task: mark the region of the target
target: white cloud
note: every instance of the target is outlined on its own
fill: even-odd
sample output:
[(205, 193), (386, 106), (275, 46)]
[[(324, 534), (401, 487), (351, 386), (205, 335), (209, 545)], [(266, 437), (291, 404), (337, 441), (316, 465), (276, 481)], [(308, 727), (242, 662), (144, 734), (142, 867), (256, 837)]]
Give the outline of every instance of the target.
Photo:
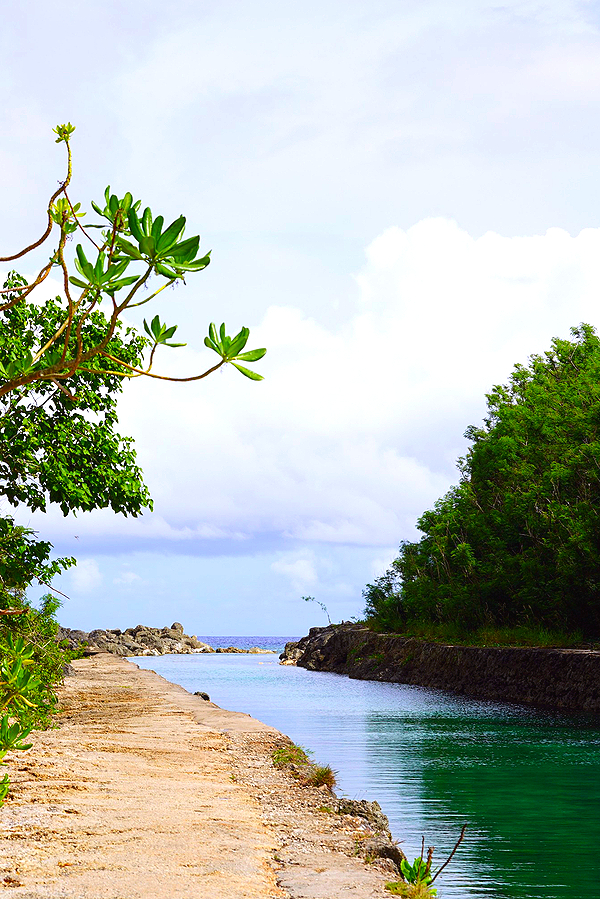
[[(506, 238), (490, 232), (476, 239), (447, 219), (427, 219), (408, 229), (389, 228), (368, 246), (366, 263), (356, 277), (360, 297), (347, 303), (339, 326), (328, 326), (294, 308), (272, 306), (260, 324), (252, 328), (251, 345), (267, 345), (269, 354), (256, 366), (267, 379), (256, 385), (230, 369), (196, 385), (139, 382), (127, 386), (121, 406), (122, 431), (135, 435), (141, 463), (155, 500), (156, 512), (139, 520), (115, 519), (109, 511), (78, 516), (78, 533), (91, 544), (103, 534), (145, 540), (164, 545), (218, 543), (253, 539), (389, 547), (413, 535), (416, 519), (456, 480), (455, 458), (466, 449), (462, 434), (468, 425), (480, 421), (485, 409), (484, 392), (508, 377), (513, 364), (547, 348), (553, 335), (568, 336), (570, 326), (598, 319), (600, 229), (586, 229), (575, 238), (557, 228), (539, 236)], [(188, 348), (164, 357), (159, 370), (181, 375), (205, 368), (208, 355)], [(53, 514), (45, 518), (61, 533), (69, 533), (73, 525)], [(306, 560), (298, 563), (297, 579), (312, 569)]]
[(77, 593), (91, 593), (99, 587), (102, 581), (102, 576), (97, 561), (91, 558), (78, 560), (77, 565), (70, 573), (70, 577), (73, 590)]
[(310, 556), (304, 556), (299, 558), (287, 557), (277, 560), (271, 564), (271, 569), (275, 572), (289, 578), (292, 590), (299, 593), (310, 587), (314, 586), (318, 580), (314, 559)]
[(125, 570), (117, 577), (113, 578), (113, 584), (118, 585), (131, 585), (142, 580), (140, 576), (136, 573), (130, 570)]

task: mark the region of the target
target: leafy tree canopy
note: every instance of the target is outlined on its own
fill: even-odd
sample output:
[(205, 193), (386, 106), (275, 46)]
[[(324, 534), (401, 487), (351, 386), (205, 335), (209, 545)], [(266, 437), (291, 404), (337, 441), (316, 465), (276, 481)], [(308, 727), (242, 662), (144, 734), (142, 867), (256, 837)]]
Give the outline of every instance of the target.
[(459, 461), (461, 481), (418, 520), (423, 536), (418, 542), (403, 542), (398, 557), (385, 575), (366, 587), (367, 615), (384, 629), (400, 629), (409, 622), (457, 623), (466, 628), (541, 624), (554, 629), (579, 630), (588, 635), (600, 636), (600, 341), (593, 328), (585, 324), (572, 330), (572, 340), (554, 339), (549, 352), (531, 357), (527, 366), (517, 365), (507, 385), (495, 387), (487, 397), (489, 411), (481, 427), (470, 427), (465, 434), (473, 442), (465, 458)]
[[(156, 313), (141, 333), (121, 321), (132, 308), (150, 303), (167, 287), (208, 266), (211, 254), (199, 254), (199, 236), (184, 238), (186, 219), (182, 215), (169, 225), (128, 193), (121, 198), (106, 189), (103, 204), (91, 203), (99, 221), (83, 226), (81, 204), (73, 202), (68, 193), (72, 166), (70, 142), (74, 127), (70, 124), (56, 126), (57, 141), (67, 149), (67, 176), (48, 201), (47, 226), (42, 236), (20, 252), (0, 258), (0, 262), (12, 262), (35, 250), (56, 233), (57, 241), (48, 261), (29, 282), (13, 271), (0, 292), (0, 492), (13, 504), (23, 503), (32, 509), (45, 509), (48, 501), (58, 503), (64, 513), (104, 507), (135, 516), (151, 503), (129, 439), (116, 433), (116, 402), (124, 381), (141, 376), (174, 381), (200, 380), (228, 362), (253, 381), (263, 379), (244, 364), (262, 359), (266, 349), (244, 350), (250, 333), (244, 326), (235, 337), (228, 337), (224, 323), (219, 330), (212, 323), (204, 342), (220, 359), (204, 372), (185, 378), (168, 378), (153, 371), (157, 348), (184, 346), (172, 340), (178, 326), (164, 324)], [(43, 303), (36, 302), (35, 290), (54, 270), (63, 284), (63, 295)], [(74, 237), (82, 241), (69, 253)]]

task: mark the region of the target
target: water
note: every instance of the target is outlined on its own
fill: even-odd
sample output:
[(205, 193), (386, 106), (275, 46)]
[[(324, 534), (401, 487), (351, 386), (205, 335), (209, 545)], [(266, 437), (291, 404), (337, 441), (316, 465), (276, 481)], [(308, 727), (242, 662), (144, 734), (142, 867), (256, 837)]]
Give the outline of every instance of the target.
[[(389, 818), (393, 833), (410, 859), (419, 854), (422, 834), (436, 849), (434, 859), (441, 861), (455, 842), (463, 823), (469, 825), (464, 843), (437, 883), (441, 899), (488, 897), (499, 899), (594, 899), (600, 895), (600, 719), (546, 713), (498, 703), (471, 701), (418, 687), (351, 680), (343, 676), (278, 665), (276, 656), (211, 654), (135, 658), (135, 662), (192, 691), (204, 690), (223, 708), (246, 712), (282, 731), (338, 771), (338, 790), (352, 798), (377, 799)], [(222, 645), (241, 645), (241, 637), (227, 638)], [(261, 645), (261, 638), (251, 637), (247, 645)], [(219, 646), (214, 637), (205, 640)]]

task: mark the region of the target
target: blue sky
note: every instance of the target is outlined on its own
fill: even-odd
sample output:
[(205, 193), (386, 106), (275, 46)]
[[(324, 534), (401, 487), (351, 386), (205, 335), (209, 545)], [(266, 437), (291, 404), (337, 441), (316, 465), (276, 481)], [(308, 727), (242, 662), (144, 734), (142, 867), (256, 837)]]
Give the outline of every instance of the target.
[(168, 295), (157, 311), (177, 324), (186, 349), (163, 353), (155, 370), (180, 375), (196, 373), (207, 361), (203, 340), (209, 320), (251, 327), (251, 344), (268, 346), (260, 385), (247, 381), (232, 369), (196, 385), (128, 384), (120, 406), (121, 432), (133, 435), (156, 511), (132, 521), (105, 511), (66, 519), (55, 509), (44, 516), (21, 510), (18, 518), (54, 542), (58, 553), (75, 553), (81, 564), (56, 583), (70, 597), (62, 611), (63, 623), (86, 628), (182, 622), (190, 633), (301, 633), (325, 616), (300, 598), (307, 593), (326, 603), (334, 620), (361, 614), (363, 585), (385, 569), (401, 539), (414, 538), (416, 518), (456, 480), (455, 459), (465, 450), (464, 429), (484, 415), (486, 389), (506, 379), (513, 365), (583, 320), (598, 323), (600, 22), (598, 2), (308, 2), (296, 7), (267, 2), (76, 3), (6, 3), (1, 39), (3, 128), (0, 149), (1, 244), (10, 253), (38, 233), (47, 197), (62, 173), (62, 157), (50, 131), (61, 120), (76, 123), (74, 195), (86, 205), (109, 184), (121, 194), (129, 190), (167, 218), (186, 214), (190, 228), (214, 254), (211, 267)]

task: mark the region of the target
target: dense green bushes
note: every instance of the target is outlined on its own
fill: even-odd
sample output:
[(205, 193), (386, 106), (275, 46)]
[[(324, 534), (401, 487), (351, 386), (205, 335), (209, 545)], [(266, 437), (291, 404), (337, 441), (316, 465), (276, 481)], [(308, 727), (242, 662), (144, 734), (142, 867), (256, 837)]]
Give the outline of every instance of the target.
[(374, 625), (385, 630), (400, 630), (415, 622), (457, 626), (468, 631), (483, 627), (543, 626), (553, 630), (579, 631), (588, 636), (600, 637), (600, 341), (592, 327), (584, 325), (572, 330), (573, 341), (554, 339), (550, 350), (542, 356), (532, 356), (528, 366), (517, 365), (506, 386), (496, 386), (488, 396), (488, 412), (482, 427), (467, 429), (472, 445), (465, 458), (459, 461), (461, 481), (417, 521), (423, 536), (418, 542), (403, 542), (399, 556), (384, 575), (365, 588), (366, 614)]
[[(65, 665), (75, 656), (66, 644), (57, 642), (58, 623), (56, 617), (59, 601), (50, 594), (43, 596), (37, 609), (29, 604), (23, 595), (14, 590), (9, 594), (0, 590), (0, 627), (0, 765), (6, 764), (2, 761), (8, 751), (27, 750), (32, 745), (25, 740), (33, 729), (47, 727), (56, 708), (56, 696), (53, 690), (63, 678)], [(0, 780), (0, 806), (8, 793), (9, 779), (6, 773)], [(10, 607), (6, 608), (6, 599), (10, 600)]]

